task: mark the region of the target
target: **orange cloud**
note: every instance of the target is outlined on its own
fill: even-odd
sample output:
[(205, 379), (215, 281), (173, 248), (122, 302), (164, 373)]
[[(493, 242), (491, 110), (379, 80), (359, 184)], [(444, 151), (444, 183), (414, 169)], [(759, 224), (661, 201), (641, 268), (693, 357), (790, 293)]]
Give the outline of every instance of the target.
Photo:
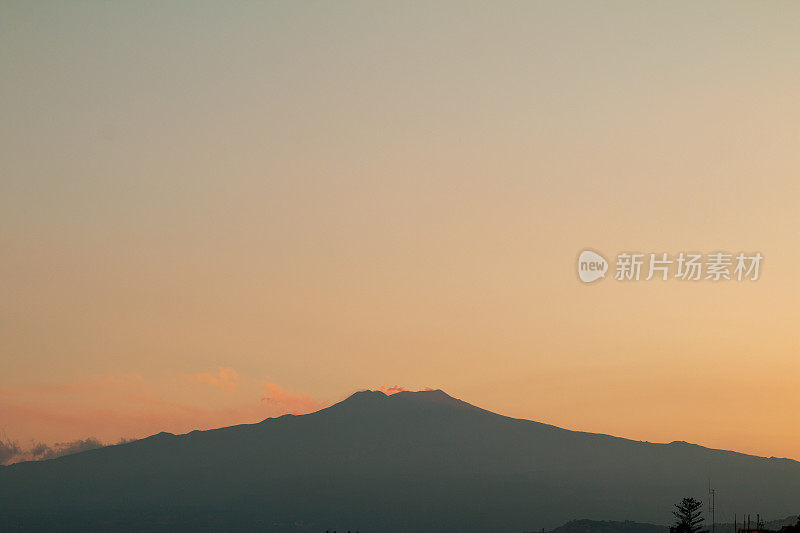
[(389, 395), (408, 390), (403, 387), (396, 385), (392, 385), (394, 386), (382, 386), (378, 389), (388, 395)]
[(293, 414), (302, 414), (315, 411), (321, 408), (321, 404), (308, 395), (296, 393), (290, 390), (284, 389), (273, 383), (264, 381), (262, 385), (265, 394), (262, 398), (262, 401), (281, 408), (287, 412)]
[[(163, 431), (180, 433), (246, 423), (255, 423), (269, 417), (310, 412), (326, 406), (310, 396), (285, 389), (274, 383), (242, 377), (233, 369), (221, 367), (215, 372), (145, 378), (135, 375), (95, 375), (71, 382), (3, 389), (0, 395), (0, 428), (9, 438), (17, 440), (27, 449), (33, 441), (50, 443), (72, 441), (91, 435), (104, 442), (117, 442), (120, 438), (143, 437)], [(207, 385), (225, 394), (210, 396), (199, 388)]]
[(222, 389), (235, 390), (239, 383), (239, 375), (234, 369), (226, 367), (218, 367), (217, 373), (204, 372), (186, 377), (190, 380), (195, 380), (208, 385)]

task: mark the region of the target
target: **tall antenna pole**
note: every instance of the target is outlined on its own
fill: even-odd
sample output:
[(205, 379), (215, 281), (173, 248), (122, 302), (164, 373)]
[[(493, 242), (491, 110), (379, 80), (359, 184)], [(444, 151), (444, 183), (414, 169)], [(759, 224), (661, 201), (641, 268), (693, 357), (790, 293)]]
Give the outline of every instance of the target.
[(712, 533), (715, 533), (715, 489), (711, 489), (711, 501), (712, 523)]
[(711, 533), (715, 533), (715, 489), (712, 489), (710, 479), (709, 477), (709, 503), (712, 525)]
[(707, 506), (705, 512), (706, 516), (706, 520), (708, 521), (710, 516), (711, 510), (711, 484), (710, 477), (709, 475), (708, 482), (708, 488), (707, 497), (708, 495)]

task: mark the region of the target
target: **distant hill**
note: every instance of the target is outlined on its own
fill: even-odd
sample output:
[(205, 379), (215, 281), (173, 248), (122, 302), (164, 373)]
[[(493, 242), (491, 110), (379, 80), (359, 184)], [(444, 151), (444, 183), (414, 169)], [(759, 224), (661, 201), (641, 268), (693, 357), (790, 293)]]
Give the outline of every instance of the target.
[[(478, 408), (439, 391), (405, 392), (391, 395), (366, 390), (326, 409), (308, 415), (271, 418), (260, 423), (178, 435), (163, 433), (141, 440), (45, 461), (21, 463), (0, 468), (0, 529), (109, 531), (130, 530), (171, 531), (322, 531), (398, 532), (421, 531), (519, 532), (555, 527), (575, 517), (626, 519), (659, 524), (671, 523), (672, 504), (685, 496), (705, 497), (710, 476), (727, 509), (740, 509), (770, 517), (796, 515), (800, 506), (800, 462), (786, 459), (762, 458), (683, 443), (655, 444), (566, 430), (536, 422), (507, 418)], [(638, 533), (664, 533), (610, 521), (603, 532)]]
[(554, 529), (549, 533), (669, 533), (669, 528), (663, 525), (659, 525), (629, 521), (602, 521), (583, 519), (581, 520), (574, 520), (567, 523)]

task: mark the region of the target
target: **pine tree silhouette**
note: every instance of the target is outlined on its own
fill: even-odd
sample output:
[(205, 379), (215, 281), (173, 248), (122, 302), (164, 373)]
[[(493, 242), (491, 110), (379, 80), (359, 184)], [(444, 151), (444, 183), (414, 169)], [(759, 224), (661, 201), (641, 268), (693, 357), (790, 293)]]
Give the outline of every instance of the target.
[(673, 513), (676, 519), (675, 526), (670, 527), (670, 533), (700, 533), (702, 529), (702, 525), (704, 521), (702, 517), (702, 502), (691, 498), (683, 498), (680, 503), (674, 505), (676, 509)]

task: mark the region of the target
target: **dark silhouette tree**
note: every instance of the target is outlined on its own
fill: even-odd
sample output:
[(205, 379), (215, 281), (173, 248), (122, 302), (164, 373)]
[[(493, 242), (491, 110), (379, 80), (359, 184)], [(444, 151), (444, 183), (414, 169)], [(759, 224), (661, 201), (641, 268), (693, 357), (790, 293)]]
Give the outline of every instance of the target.
[(702, 525), (704, 521), (702, 517), (702, 502), (698, 501), (693, 498), (683, 498), (680, 503), (676, 504), (673, 513), (676, 519), (675, 526), (670, 527), (670, 533), (700, 533), (702, 529)]

